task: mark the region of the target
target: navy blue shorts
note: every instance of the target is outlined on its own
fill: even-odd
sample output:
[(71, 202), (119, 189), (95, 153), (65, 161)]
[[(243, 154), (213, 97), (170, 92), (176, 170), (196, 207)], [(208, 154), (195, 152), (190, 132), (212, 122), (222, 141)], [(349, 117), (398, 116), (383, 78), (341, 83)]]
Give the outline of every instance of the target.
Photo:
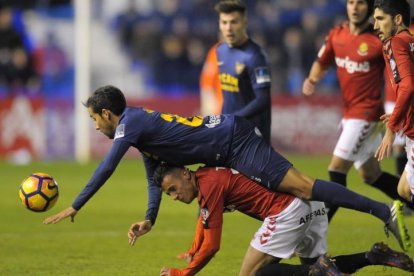
[(276, 191), (280, 183), (287, 172), (293, 165), (285, 158), (273, 149), (270, 144), (260, 137), (257, 129), (250, 121), (236, 117), (234, 131), (234, 135), (228, 159), (225, 166), (236, 170), (262, 185), (274, 191)]

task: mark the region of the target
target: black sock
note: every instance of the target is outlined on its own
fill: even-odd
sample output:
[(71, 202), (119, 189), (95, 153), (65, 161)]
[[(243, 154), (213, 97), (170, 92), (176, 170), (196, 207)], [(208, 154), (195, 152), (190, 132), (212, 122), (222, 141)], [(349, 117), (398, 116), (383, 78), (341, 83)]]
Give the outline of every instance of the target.
[(375, 182), (371, 183), (367, 183), (380, 190), (390, 197), (390, 198), (395, 199), (399, 198), (397, 188), (399, 180), (399, 178), (395, 176), (385, 172), (383, 172), (380, 176)]
[(255, 276), (272, 276), (276, 275), (281, 276), (308, 276), (309, 272), (309, 265), (294, 265), (282, 263), (273, 263), (265, 266), (259, 269), (255, 274)]
[(399, 178), (388, 173), (384, 172), (383, 172), (377, 180), (373, 183), (371, 185), (379, 189), (393, 199), (398, 199), (405, 203), (405, 204), (409, 209), (414, 210), (414, 206), (413, 202), (408, 201), (403, 198), (399, 196), (397, 189)]
[(408, 161), (407, 158), (406, 154), (401, 154), (403, 155), (398, 156), (395, 158), (396, 162), (396, 168), (397, 174), (401, 176), (404, 171), (406, 165)]
[[(330, 180), (333, 182), (335, 182), (345, 187), (347, 186), (347, 182), (346, 177), (347, 179), (347, 174), (341, 173), (342, 172), (329, 171)], [(335, 213), (337, 212), (338, 206), (333, 205), (329, 203), (325, 203), (326, 207), (329, 209), (328, 214), (328, 221), (330, 222)]]
[(391, 214), (390, 209), (386, 204), (373, 200), (362, 195), (356, 193), (336, 183), (317, 179), (314, 183), (312, 191), (312, 200), (326, 202), (333, 205), (338, 205), (336, 206), (360, 211), (366, 213), (371, 214), (381, 219), (384, 223), (388, 223)]
[(351, 274), (356, 272), (357, 270), (366, 266), (370, 265), (365, 253), (355, 253), (357, 254), (348, 255), (344, 255), (333, 257), (333, 258), (338, 269), (343, 273), (347, 273)]

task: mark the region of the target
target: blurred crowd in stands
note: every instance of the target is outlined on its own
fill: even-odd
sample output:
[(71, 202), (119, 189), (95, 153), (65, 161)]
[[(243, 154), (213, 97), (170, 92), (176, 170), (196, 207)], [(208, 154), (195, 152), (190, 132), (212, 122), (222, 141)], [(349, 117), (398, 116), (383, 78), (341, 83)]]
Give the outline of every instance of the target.
[(24, 21), (24, 12), (28, 10), (37, 8), (38, 10), (47, 9), (56, 5), (69, 5), (70, 1), (57, 0), (55, 1), (10, 1), (0, 0), (0, 96), (13, 96), (22, 94), (34, 97), (46, 94), (56, 94), (63, 89), (68, 93), (74, 93), (66, 88), (73, 90), (73, 64), (67, 60), (64, 51), (59, 45), (55, 38), (54, 33), (47, 34), (47, 39), (41, 43), (34, 43), (30, 34)]
[[(105, 18), (103, 23), (119, 41), (119, 49), (127, 55), (130, 61), (130, 70), (145, 72), (145, 85), (159, 93), (179, 94), (184, 93), (199, 93), (199, 76), (207, 51), (218, 39), (218, 17), (213, 8), (217, 1), (205, 0), (128, 0), (124, 10)], [(274, 93), (284, 93), (292, 95), (300, 95), (302, 83), (329, 29), (346, 18), (346, 0), (247, 0), (249, 24), (248, 31), (250, 37), (264, 48), (268, 55), (271, 63)], [(43, 8), (55, 1), (10, 1), (16, 3), (32, 3), (11, 8), (0, 1), (0, 95), (20, 93), (31, 95), (38, 93), (52, 93), (64, 87), (73, 89), (73, 60), (68, 60), (53, 32), (47, 35), (47, 39), (34, 45), (26, 31), (22, 14), (24, 10), (31, 9), (39, 12), (38, 6), (43, 4)], [(333, 68), (318, 88), (323, 91), (334, 92), (338, 90), (335, 72)], [(99, 5), (108, 0), (95, 0), (94, 5), (94, 13), (99, 13)], [(59, 0), (56, 4), (63, 4), (73, 11), (72, 1)], [(140, 1), (146, 1), (147, 9), (140, 9)]]
[[(141, 69), (143, 67), (150, 72), (148, 81), (161, 91), (172, 93), (177, 90), (197, 91), (199, 74), (207, 51), (218, 39), (218, 17), (214, 9), (216, 1), (204, 0), (162, 0), (154, 1), (152, 10), (143, 12), (138, 9), (136, 0), (130, 0), (123, 13), (116, 16), (112, 23), (112, 28), (117, 34), (123, 50), (131, 57), (133, 68)], [(308, 71), (319, 49), (328, 30), (332, 25), (344, 20), (346, 15), (345, 0), (263, 0), (259, 1), (244, 1), (248, 7), (249, 29), (249, 34), (252, 39), (257, 42), (266, 50), (271, 62), (273, 76), (273, 91), (283, 92), (291, 94), (300, 94), (304, 73)], [(329, 91), (338, 89), (334, 71), (325, 79), (320, 88)]]

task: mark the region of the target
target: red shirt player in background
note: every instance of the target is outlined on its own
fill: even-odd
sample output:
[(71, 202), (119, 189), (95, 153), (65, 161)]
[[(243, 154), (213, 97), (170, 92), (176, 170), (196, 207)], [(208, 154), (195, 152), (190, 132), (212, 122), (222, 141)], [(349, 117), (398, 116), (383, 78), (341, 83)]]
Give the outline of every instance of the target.
[(395, 107), (392, 114), (384, 114), (381, 118), (387, 126), (386, 132), (382, 141), (376, 153), (377, 160), (382, 160), (385, 156), (389, 156), (396, 134), (401, 131), (406, 137), (407, 164), (398, 184), (398, 191), (401, 196), (407, 200), (413, 202), (414, 184), (414, 38), (408, 30), (410, 23), (410, 4), (405, 0), (376, 0), (374, 15), (375, 23), (374, 27), (383, 43), (383, 48), (384, 58), (386, 62), (386, 69), (397, 97)]
[[(373, 0), (347, 0), (347, 13), (349, 21), (335, 27), (331, 30), (318, 54), (318, 58), (313, 64), (308, 76), (303, 83), (303, 93), (310, 96), (314, 93), (316, 84), (321, 80), (331, 65), (336, 64), (338, 77), (343, 99), (344, 112), (342, 122), (342, 131), (333, 153), (328, 169), (331, 181), (339, 183), (346, 186), (347, 182), (346, 177), (353, 165), (358, 171), (365, 183), (379, 189), (393, 199), (398, 198), (397, 187), (399, 179), (395, 176), (382, 171), (378, 162), (374, 157), (375, 151), (381, 141), (381, 134), (379, 130), (379, 118), (384, 111), (383, 107), (382, 92), (385, 63), (382, 56), (382, 44), (373, 31), (373, 27), (369, 20), (373, 10)], [(337, 206), (326, 206), (330, 209), (327, 217), (331, 219), (337, 210)]]
[[(196, 197), (201, 209), (192, 246), (187, 253), (188, 266), (184, 269), (164, 268), (160, 271), (160, 276), (194, 275), (200, 271), (212, 258), (219, 249), (223, 222), (223, 212), (239, 211), (263, 222), (250, 244), (242, 264), (239, 275), (330, 275), (335, 276), (343, 273), (353, 273), (357, 270), (368, 265), (385, 265), (397, 267), (409, 271), (414, 271), (414, 263), (406, 254), (394, 251), (382, 243), (377, 243), (367, 252), (335, 257), (336, 262), (326, 257), (326, 238), (328, 223), (324, 204), (320, 202), (306, 202), (288, 194), (273, 192), (259, 185), (245, 176), (232, 169), (220, 167), (208, 167), (200, 168), (194, 172), (182, 167), (171, 166), (164, 163), (158, 166), (154, 174), (154, 180), (167, 195), (189, 205)], [(296, 253), (306, 265), (276, 265), (282, 258), (289, 258)], [(128, 234), (130, 244), (134, 243), (136, 239), (135, 231), (139, 231), (139, 226), (132, 225)]]

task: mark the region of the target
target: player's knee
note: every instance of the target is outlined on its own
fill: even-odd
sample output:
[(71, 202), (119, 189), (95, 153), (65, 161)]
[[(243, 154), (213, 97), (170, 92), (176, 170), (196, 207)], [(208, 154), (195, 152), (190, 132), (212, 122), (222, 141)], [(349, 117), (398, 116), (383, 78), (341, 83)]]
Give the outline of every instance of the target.
[(285, 176), (279, 186), (278, 191), (288, 193), (305, 200), (310, 200), (312, 196), (312, 190), (314, 181), (315, 180), (301, 173), (292, 167)]
[(411, 199), (412, 195), (410, 187), (407, 185), (398, 185), (397, 189), (399, 196), (400, 196), (406, 200), (410, 202), (411, 202)]

